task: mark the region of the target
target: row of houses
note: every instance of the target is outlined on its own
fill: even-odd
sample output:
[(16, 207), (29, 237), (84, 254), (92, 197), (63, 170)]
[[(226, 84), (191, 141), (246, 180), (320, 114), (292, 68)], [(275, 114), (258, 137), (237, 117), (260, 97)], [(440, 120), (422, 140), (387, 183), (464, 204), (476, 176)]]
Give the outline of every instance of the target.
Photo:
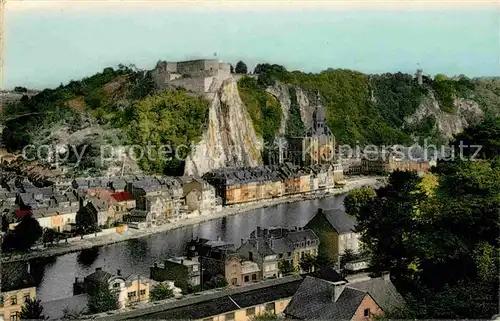
[[(360, 234), (355, 230), (356, 220), (340, 209), (324, 210), (320, 209), (307, 224), (304, 228), (296, 227), (290, 229), (279, 227), (269, 229), (257, 227), (246, 240), (242, 238), (240, 246), (221, 240), (194, 239), (187, 243), (185, 255), (181, 257), (170, 258), (161, 263), (156, 263), (150, 269), (150, 278), (157, 281), (175, 280), (181, 287), (201, 285), (216, 276), (223, 276), (230, 286), (239, 286), (271, 278), (279, 278), (293, 270), (299, 273), (305, 273), (314, 271), (314, 266), (308, 267), (301, 263), (306, 256), (314, 258), (319, 255), (329, 258), (331, 262), (339, 263), (340, 257), (348, 251), (354, 255), (360, 254)], [(357, 265), (348, 266), (348, 270), (359, 270), (364, 261), (360, 260)]]
[(137, 308), (105, 313), (91, 316), (92, 320), (108, 320), (112, 321), (140, 319), (157, 320), (171, 320), (175, 319), (209, 321), (247, 321), (255, 316), (270, 313), (290, 319), (317, 320), (374, 320), (376, 317), (403, 307), (406, 302), (391, 282), (388, 274), (377, 276), (362, 275), (344, 278), (331, 268), (327, 268), (309, 274), (301, 275), (292, 275), (277, 279), (268, 280), (235, 288), (203, 292), (196, 295), (189, 295), (179, 299), (171, 299), (152, 304), (148, 304)]
[(221, 197), (224, 205), (229, 205), (262, 200), (313, 192), (323, 191), (327, 191), (333, 188), (336, 182), (342, 181), (344, 178), (342, 166), (339, 164), (316, 164), (308, 166), (301, 166), (290, 163), (270, 165), (248, 168), (223, 168), (215, 170), (204, 175), (203, 178), (215, 187), (217, 195)]
[(79, 225), (83, 224), (103, 227), (125, 222), (137, 227), (151, 226), (181, 219), (188, 215), (203, 215), (222, 210), (222, 203), (215, 193), (215, 188), (202, 179), (194, 177), (168, 177), (135, 176), (119, 178), (96, 178), (68, 180), (58, 180), (54, 185), (46, 187), (36, 187), (28, 182), (16, 183), (15, 185), (0, 189), (0, 193), (10, 196), (10, 203), (5, 206), (5, 214), (12, 229), (26, 215), (31, 215), (38, 220), (42, 227), (55, 230), (59, 232), (72, 231)]

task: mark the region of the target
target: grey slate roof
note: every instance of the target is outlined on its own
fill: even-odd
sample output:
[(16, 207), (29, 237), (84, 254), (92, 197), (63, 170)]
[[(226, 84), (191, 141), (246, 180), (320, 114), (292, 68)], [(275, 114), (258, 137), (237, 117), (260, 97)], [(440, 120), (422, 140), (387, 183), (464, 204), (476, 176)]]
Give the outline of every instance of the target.
[(217, 293), (201, 295), (197, 297), (189, 297), (169, 305), (174, 308), (167, 308), (151, 314), (141, 314), (134, 318), (138, 319), (189, 320), (201, 319), (221, 314), (229, 313), (236, 310), (261, 304), (274, 301), (278, 299), (288, 298), (292, 296), (301, 284), (302, 280), (300, 276), (294, 276), (254, 284), (233, 289), (224, 290)]
[(93, 282), (104, 283), (108, 281), (109, 279), (113, 277), (114, 276), (110, 273), (102, 270), (98, 270), (84, 278), (86, 279), (84, 280), (88, 280)]
[(290, 302), (284, 311), (285, 314), (294, 318), (313, 320), (350, 320), (353, 316), (366, 294), (366, 292), (348, 287), (346, 286), (335, 303), (332, 299), (333, 284), (327, 281), (307, 276), (298, 289)]
[(328, 210), (323, 210), (324, 215), (332, 227), (340, 234), (351, 233), (355, 231), (355, 227), (357, 223), (355, 218), (349, 215), (342, 209), (332, 209)]
[(41, 303), (43, 310), (43, 315), (49, 318), (49, 320), (60, 320), (64, 315), (63, 310), (67, 308), (71, 311), (80, 312), (83, 310), (86, 310), (87, 302), (87, 294), (82, 294), (60, 299), (44, 302)]
[(374, 278), (366, 281), (351, 283), (349, 283), (349, 286), (360, 290), (368, 292), (384, 311), (391, 311), (391, 310), (400, 308), (406, 303), (401, 295), (397, 290), (390, 280), (385, 280), (381, 277), (378, 278)]

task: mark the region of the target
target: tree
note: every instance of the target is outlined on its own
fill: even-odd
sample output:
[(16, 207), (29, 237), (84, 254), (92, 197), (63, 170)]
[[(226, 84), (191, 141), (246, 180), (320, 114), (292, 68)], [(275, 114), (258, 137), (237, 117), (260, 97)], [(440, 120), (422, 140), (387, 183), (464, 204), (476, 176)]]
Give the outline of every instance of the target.
[(20, 223), (15, 227), (14, 231), (16, 242), (16, 249), (24, 251), (29, 250), (42, 235), (42, 229), (40, 225), (36, 219), (31, 215), (25, 215), (22, 219)]
[(5, 214), (3, 215), (2, 216), (2, 225), (1, 229), (4, 233), (8, 231), (9, 229), (9, 223), (7, 219)]
[(305, 254), (301, 259), (299, 263), (300, 266), (302, 270), (306, 273), (307, 273), (311, 272), (316, 263), (316, 258), (310, 254)]
[(174, 297), (174, 295), (173, 290), (169, 287), (167, 283), (161, 283), (153, 288), (150, 292), (150, 301), (156, 301), (163, 300)]
[(341, 254), (340, 261), (341, 265), (346, 264), (344, 263), (349, 262), (355, 260), (357, 257), (354, 253), (352, 249), (346, 249), (342, 255)]
[(45, 244), (49, 243), (52, 245), (56, 238), (56, 234), (54, 230), (52, 229), (46, 228), (43, 233), (43, 237), (42, 237), (44, 245)]
[(246, 64), (242, 61), (238, 61), (235, 68), (235, 72), (239, 74), (247, 74), (248, 71), (247, 68)]
[(92, 289), (88, 294), (88, 299), (87, 308), (89, 313), (93, 314), (105, 312), (118, 309), (119, 307), (119, 303), (117, 297), (117, 295), (110, 290), (107, 283), (101, 284)]
[(350, 192), (344, 200), (344, 204), (346, 211), (349, 215), (356, 216), (360, 213), (363, 207), (367, 205), (370, 201), (374, 199), (377, 193), (371, 188), (367, 187), (360, 187), (362, 188), (355, 189)]
[(18, 86), (14, 88), (14, 91), (20, 93), (26, 93), (28, 92), (27, 88)]
[(43, 311), (43, 306), (41, 305), (41, 301), (37, 299), (27, 298), (24, 303), (24, 304), (21, 309), (20, 318), (24, 320), (31, 320), (46, 319), (46, 317), (42, 315)]
[(217, 275), (213, 277), (205, 284), (204, 288), (209, 289), (219, 288), (226, 287), (228, 284), (227, 280), (221, 275)]
[(298, 272), (298, 268), (297, 267), (293, 265), (293, 263), (287, 260), (286, 260), (283, 259), (278, 262), (278, 267), (279, 271), (282, 275), (293, 274), (291, 273), (296, 273)]

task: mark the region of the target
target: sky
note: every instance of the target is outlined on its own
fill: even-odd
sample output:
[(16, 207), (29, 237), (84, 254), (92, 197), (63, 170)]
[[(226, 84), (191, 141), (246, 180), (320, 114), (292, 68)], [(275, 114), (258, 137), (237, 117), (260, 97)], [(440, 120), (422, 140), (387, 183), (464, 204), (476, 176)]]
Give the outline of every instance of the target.
[(234, 64), (241, 59), (251, 68), (262, 61), (284, 65), (289, 70), (316, 72), (329, 68), (352, 69), (367, 73), (404, 72), (413, 74), (419, 65), (426, 74), (444, 73), (451, 76), (461, 74), (472, 77), (483, 76), (500, 76), (500, 13), (498, 1), (392, 1), (274, 1), (269, 2), (211, 1), (78, 1), (8, 0), (5, 6), (4, 47), (4, 88), (23, 86), (35, 89), (49, 88), (94, 74), (106, 67), (134, 63), (138, 68), (152, 69), (158, 60), (175, 61), (202, 58), (217, 58)]

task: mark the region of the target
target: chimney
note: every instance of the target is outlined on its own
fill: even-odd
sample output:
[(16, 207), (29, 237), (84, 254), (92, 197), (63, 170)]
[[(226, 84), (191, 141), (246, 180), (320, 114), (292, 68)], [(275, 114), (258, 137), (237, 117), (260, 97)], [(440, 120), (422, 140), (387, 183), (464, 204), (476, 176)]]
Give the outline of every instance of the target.
[(119, 269), (117, 269), (117, 275), (120, 276), (121, 276), (121, 270)]
[(96, 273), (98, 271), (102, 271), (102, 268), (100, 267), (96, 267), (95, 269)]
[(383, 272), (382, 271), (382, 276), (381, 276), (383, 280), (388, 281), (390, 281), (390, 273), (387, 271)]
[(345, 287), (346, 282), (342, 281), (338, 281), (340, 282), (333, 282), (332, 292), (332, 302), (337, 302), (338, 299), (342, 293)]

